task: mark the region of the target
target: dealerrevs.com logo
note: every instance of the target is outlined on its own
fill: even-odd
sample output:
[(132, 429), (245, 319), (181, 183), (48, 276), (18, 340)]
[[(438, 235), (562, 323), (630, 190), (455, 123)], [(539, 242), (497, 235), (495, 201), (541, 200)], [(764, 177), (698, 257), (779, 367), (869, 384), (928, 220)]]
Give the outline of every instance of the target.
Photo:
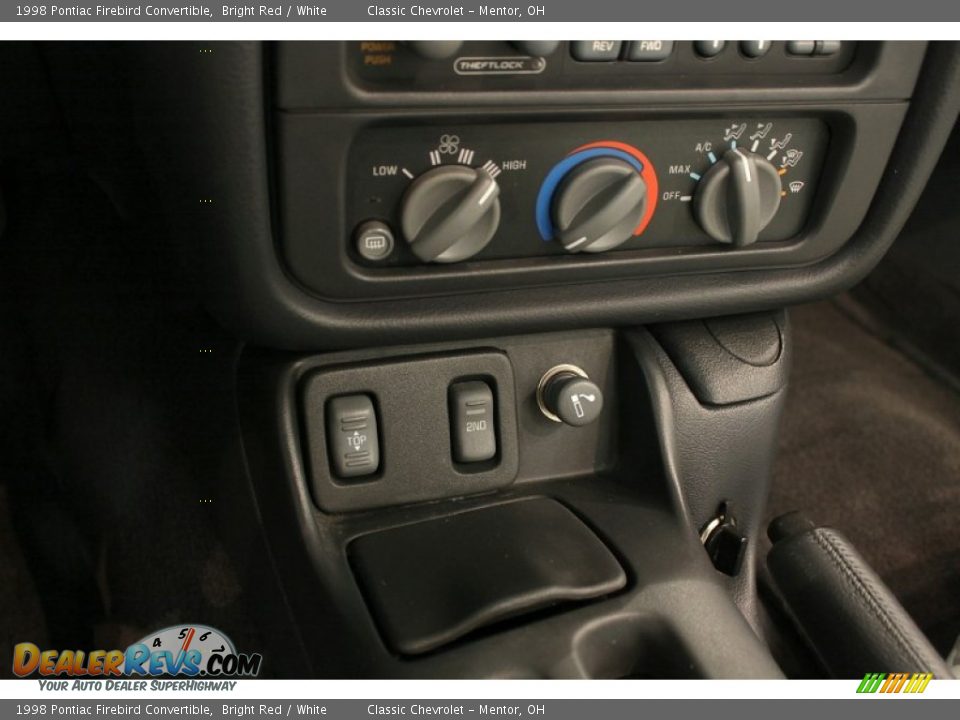
[(37, 675), (44, 678), (83, 678), (186, 677), (254, 677), (259, 674), (263, 657), (257, 653), (238, 653), (232, 641), (223, 633), (211, 627), (196, 624), (169, 627), (148, 635), (123, 650), (41, 650), (36, 644), (28, 642), (19, 643), (14, 648), (12, 673), (21, 678)]

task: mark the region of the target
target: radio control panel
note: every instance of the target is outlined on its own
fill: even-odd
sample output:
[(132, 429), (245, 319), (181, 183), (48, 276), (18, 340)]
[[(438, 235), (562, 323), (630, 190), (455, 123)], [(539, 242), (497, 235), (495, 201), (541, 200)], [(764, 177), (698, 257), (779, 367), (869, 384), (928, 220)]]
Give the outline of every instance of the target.
[(738, 77), (740, 82), (759, 85), (776, 84), (781, 78), (842, 73), (852, 64), (858, 43), (816, 40), (786, 42), (765, 40), (733, 41), (605, 40), (549, 41), (408, 41), (369, 40), (347, 44), (348, 60), (352, 76), (358, 84), (372, 90), (494, 90), (505, 86), (547, 88), (631, 85), (658, 82), (658, 78), (669, 78), (673, 82), (709, 84), (711, 78)]

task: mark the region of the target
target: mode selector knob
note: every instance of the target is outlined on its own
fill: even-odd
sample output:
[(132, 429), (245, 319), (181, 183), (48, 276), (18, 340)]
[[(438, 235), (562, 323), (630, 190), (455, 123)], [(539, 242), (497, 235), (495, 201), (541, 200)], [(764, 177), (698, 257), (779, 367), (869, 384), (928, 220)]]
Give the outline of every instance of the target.
[(646, 184), (635, 167), (626, 161), (610, 157), (601, 157), (583, 162), (570, 171), (559, 186), (553, 201), (552, 213), (557, 238), (566, 250), (573, 252), (602, 252), (618, 246), (631, 237), (643, 217), (647, 200)]
[(741, 247), (754, 243), (763, 229), (770, 223), (779, 207), (781, 196), (781, 180), (777, 169), (763, 157), (750, 152), (735, 148), (729, 150), (704, 174), (697, 187), (693, 205), (696, 219), (705, 232), (718, 241)]
[(433, 168), (415, 179), (402, 199), (401, 229), (414, 254), (425, 262), (449, 263), (461, 261), (475, 255), (487, 245), (496, 231), (500, 220), (499, 185), (486, 170), (459, 165)]

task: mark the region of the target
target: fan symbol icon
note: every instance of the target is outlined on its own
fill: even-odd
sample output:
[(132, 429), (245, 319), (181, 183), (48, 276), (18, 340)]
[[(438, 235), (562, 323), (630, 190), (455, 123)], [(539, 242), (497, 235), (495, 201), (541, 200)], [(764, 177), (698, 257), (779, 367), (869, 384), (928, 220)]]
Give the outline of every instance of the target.
[(441, 136), (438, 148), (439, 152), (443, 154), (454, 154), (458, 151), (460, 143), (460, 139), (458, 135), (445, 134)]

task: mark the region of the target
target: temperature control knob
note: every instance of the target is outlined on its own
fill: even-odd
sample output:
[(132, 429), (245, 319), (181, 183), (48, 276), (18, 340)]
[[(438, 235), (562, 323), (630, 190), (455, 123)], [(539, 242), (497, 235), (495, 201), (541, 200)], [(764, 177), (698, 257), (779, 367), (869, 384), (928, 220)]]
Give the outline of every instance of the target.
[(735, 148), (729, 150), (704, 174), (697, 187), (694, 202), (694, 212), (698, 222), (705, 232), (718, 241), (739, 246), (745, 246), (754, 243), (763, 229), (770, 223), (779, 207), (781, 195), (781, 182), (779, 172), (769, 161), (753, 153)]
[(646, 184), (635, 167), (626, 161), (610, 157), (603, 157), (586, 161), (572, 169), (558, 187), (553, 203), (552, 212), (557, 238), (566, 250), (573, 252), (602, 252), (618, 246), (631, 237), (643, 217), (647, 200)]
[(433, 168), (415, 179), (402, 199), (401, 229), (414, 254), (425, 262), (449, 263), (461, 261), (475, 255), (487, 245), (496, 231), (500, 220), (499, 185), (486, 170), (457, 165)]

